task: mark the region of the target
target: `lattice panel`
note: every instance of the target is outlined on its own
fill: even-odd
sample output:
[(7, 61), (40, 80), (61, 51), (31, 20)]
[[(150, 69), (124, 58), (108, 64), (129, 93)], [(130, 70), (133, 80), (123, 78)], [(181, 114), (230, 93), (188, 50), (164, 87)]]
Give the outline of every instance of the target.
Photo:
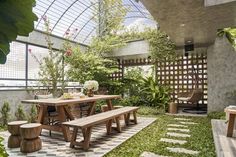
[(12, 42), (10, 45), (10, 52), (8, 56), (7, 55), (7, 60), (5, 64), (0, 65), (0, 72), (1, 70), (0, 77), (2, 79), (23, 79), (25, 78), (26, 64), (25, 65), (26, 57), (25, 53), (26, 49), (26, 45), (22, 43), (16, 42)]
[[(207, 56), (204, 54), (194, 54), (192, 55), (187, 57), (183, 56), (178, 57), (178, 59), (174, 62), (166, 62), (158, 63), (157, 74), (159, 76), (159, 80), (161, 84), (169, 86), (172, 90), (172, 98), (179, 104), (183, 106), (184, 106), (188, 105), (185, 103), (181, 103), (177, 100), (178, 94), (179, 93), (186, 92), (191, 93), (192, 90), (196, 88), (200, 88), (204, 90), (204, 95), (199, 103), (201, 105), (206, 105), (207, 103)], [(195, 82), (194, 76), (198, 76), (198, 81)], [(196, 75), (194, 75), (194, 70), (196, 73)]]
[(115, 66), (118, 66), (118, 71), (113, 73), (113, 74), (110, 75), (110, 78), (113, 80), (119, 80), (123, 78), (124, 70), (121, 60), (118, 59), (116, 63), (115, 61)]

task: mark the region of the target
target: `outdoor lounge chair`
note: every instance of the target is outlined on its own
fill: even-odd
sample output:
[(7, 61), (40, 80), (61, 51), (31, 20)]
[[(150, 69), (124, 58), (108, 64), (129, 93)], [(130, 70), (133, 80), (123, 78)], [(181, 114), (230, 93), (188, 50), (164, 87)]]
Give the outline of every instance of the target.
[(186, 102), (189, 104), (196, 105), (195, 107), (189, 108), (185, 108), (184, 107), (183, 112), (192, 113), (201, 114), (206, 113), (206, 109), (201, 108), (198, 102), (202, 99), (203, 95), (204, 94), (202, 89), (194, 89), (193, 91), (188, 93), (189, 92), (183, 93), (178, 94), (178, 98), (177, 98), (179, 101)]

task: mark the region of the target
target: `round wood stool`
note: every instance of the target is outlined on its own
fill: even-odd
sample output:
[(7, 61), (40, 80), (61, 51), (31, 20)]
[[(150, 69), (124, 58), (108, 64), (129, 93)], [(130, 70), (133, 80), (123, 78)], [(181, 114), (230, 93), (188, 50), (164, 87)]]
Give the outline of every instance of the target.
[(42, 147), (42, 143), (40, 138), (39, 137), (42, 128), (40, 123), (28, 123), (30, 124), (25, 124), (20, 126), (20, 131), (22, 140), (21, 143), (20, 148), (21, 152), (28, 153), (37, 151), (41, 149)]
[(10, 133), (11, 134), (8, 139), (8, 148), (16, 148), (20, 147), (21, 140), (20, 131), (20, 126), (27, 123), (27, 121), (11, 121), (13, 122), (9, 122), (8, 125), (8, 130)]

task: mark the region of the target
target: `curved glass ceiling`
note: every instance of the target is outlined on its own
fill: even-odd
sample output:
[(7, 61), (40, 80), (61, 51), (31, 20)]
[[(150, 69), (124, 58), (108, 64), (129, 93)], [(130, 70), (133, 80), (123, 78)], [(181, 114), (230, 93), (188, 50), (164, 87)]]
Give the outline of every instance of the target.
[[(96, 36), (96, 32), (98, 24), (93, 20), (95, 15), (94, 16), (95, 8), (99, 5), (98, 0), (40, 0), (36, 0), (36, 6), (33, 10), (37, 15), (39, 19), (35, 24), (35, 29), (43, 31), (44, 29), (44, 22), (41, 17), (47, 16), (50, 22), (50, 27), (52, 31), (52, 34), (60, 37), (64, 37), (67, 31), (68, 30), (73, 31), (74, 35), (72, 36), (72, 40), (83, 44), (89, 45), (90, 41), (91, 41), (92, 37)], [(134, 0), (123, 0), (122, 4), (118, 4), (111, 6), (111, 10), (114, 7), (119, 7), (122, 5), (128, 8), (129, 11), (125, 17), (124, 24), (127, 29), (131, 28), (136, 27), (140, 30), (147, 26), (150, 27), (156, 27), (156, 22), (152, 19), (150, 14), (141, 3)]]

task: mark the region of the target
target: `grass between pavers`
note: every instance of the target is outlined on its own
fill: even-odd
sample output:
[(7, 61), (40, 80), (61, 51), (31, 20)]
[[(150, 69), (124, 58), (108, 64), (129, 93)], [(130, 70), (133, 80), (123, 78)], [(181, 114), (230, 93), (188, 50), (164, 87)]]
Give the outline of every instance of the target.
[(162, 114), (158, 115), (154, 115), (157, 119), (155, 122), (143, 130), (109, 153), (104, 157), (136, 157), (140, 156), (142, 152), (146, 151), (155, 153), (161, 155), (176, 157), (190, 157), (195, 155), (188, 155), (180, 153), (172, 153), (167, 151), (166, 147), (181, 147), (192, 150), (200, 151), (200, 154), (194, 156), (201, 157), (214, 157), (216, 156), (211, 127), (210, 119), (206, 117), (183, 117), (186, 118), (190, 118), (194, 122), (199, 123), (195, 125), (188, 125), (190, 130), (191, 138), (177, 138), (169, 137), (175, 139), (185, 139), (188, 141), (186, 144), (182, 145), (166, 143), (159, 141), (162, 138), (168, 137), (167, 135), (166, 137), (167, 127), (168, 124), (178, 124), (178, 120), (174, 120), (175, 116), (171, 116)]

